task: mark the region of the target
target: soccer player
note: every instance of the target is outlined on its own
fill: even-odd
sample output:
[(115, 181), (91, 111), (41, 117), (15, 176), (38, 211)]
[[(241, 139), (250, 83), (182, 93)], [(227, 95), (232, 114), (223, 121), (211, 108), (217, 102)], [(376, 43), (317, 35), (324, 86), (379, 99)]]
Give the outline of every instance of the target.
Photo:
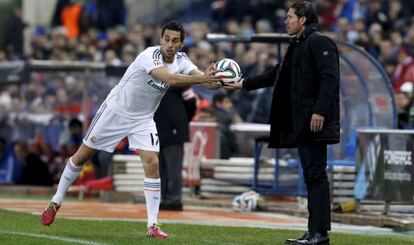
[(92, 157), (97, 150), (112, 152), (117, 144), (127, 135), (130, 149), (138, 150), (142, 161), (145, 174), (144, 187), (148, 220), (147, 233), (149, 237), (165, 238), (169, 236), (157, 226), (157, 219), (160, 201), (160, 180), (158, 159), (159, 145), (157, 131), (153, 118), (155, 112), (162, 98), (169, 86), (176, 85), (187, 85), (202, 84), (208, 88), (215, 88), (220, 86), (220, 77), (214, 76), (217, 71), (212, 64), (205, 74), (196, 67), (183, 52), (178, 52), (183, 46), (185, 31), (182, 25), (172, 20), (162, 27), (160, 46), (149, 47), (137, 56), (134, 62), (130, 65), (120, 81), (111, 91), (99, 109), (87, 131), (82, 143), (75, 154), (70, 157), (60, 179), (57, 190), (49, 205), (42, 213), (41, 222), (45, 225), (51, 225), (69, 187), (78, 177), (83, 165)]

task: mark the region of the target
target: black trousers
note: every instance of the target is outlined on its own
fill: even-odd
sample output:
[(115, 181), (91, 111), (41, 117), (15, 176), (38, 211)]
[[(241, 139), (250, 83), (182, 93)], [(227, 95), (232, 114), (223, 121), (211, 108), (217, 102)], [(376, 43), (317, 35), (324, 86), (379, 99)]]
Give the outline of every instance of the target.
[(161, 202), (164, 204), (181, 204), (183, 183), (182, 172), (184, 152), (184, 145), (170, 145), (170, 146), (161, 147), (159, 155), (159, 164), (161, 183)]
[(303, 170), (304, 178), (307, 189), (308, 199), (308, 210), (309, 214), (308, 223), (308, 230), (311, 232), (325, 232), (331, 229), (330, 197), (329, 189), (329, 185), (326, 168), (327, 168), (327, 148), (326, 144), (315, 144), (313, 145), (304, 145), (298, 146), (298, 150), (299, 156)]

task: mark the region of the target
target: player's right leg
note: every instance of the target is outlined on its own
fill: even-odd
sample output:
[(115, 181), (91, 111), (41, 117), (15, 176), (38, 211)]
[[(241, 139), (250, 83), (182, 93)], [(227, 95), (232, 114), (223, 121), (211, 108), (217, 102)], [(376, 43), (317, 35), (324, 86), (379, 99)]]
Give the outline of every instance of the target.
[(60, 178), (56, 194), (53, 196), (52, 200), (47, 208), (43, 211), (41, 219), (42, 224), (47, 225), (51, 225), (53, 222), (57, 212), (58, 211), (66, 193), (68, 189), (78, 177), (83, 166), (93, 155), (96, 151), (96, 150), (87, 146), (82, 144), (74, 155), (70, 157)]
[(147, 237), (165, 238), (169, 236), (160, 229), (157, 221), (161, 196), (161, 183), (159, 171), (159, 158), (158, 160), (159, 144), (158, 135), (155, 123), (153, 120), (145, 120), (147, 121), (138, 122), (131, 132), (128, 136), (130, 149), (139, 150), (139, 154), (141, 158), (145, 174), (144, 183), (144, 192), (146, 204), (148, 220), (147, 225)]
[(147, 236), (150, 237), (161, 238), (165, 238), (169, 236), (160, 229), (157, 221), (161, 196), (161, 186), (159, 172), (158, 154), (154, 151), (148, 151), (140, 150), (139, 152), (142, 162), (145, 174), (144, 185), (144, 191), (146, 202), (147, 214), (148, 218), (147, 227)]

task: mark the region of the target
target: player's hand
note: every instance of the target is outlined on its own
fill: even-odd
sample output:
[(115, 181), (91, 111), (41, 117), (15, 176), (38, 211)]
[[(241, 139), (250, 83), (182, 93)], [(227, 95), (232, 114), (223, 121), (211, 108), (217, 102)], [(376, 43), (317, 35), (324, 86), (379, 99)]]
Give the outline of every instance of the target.
[(243, 83), (244, 79), (242, 78), (237, 82), (233, 83), (229, 83), (221, 82), (223, 86), (223, 88), (228, 89), (242, 89), (243, 85)]
[(207, 83), (211, 84), (215, 86), (217, 86), (217, 83), (221, 81), (222, 78), (218, 76), (215, 75), (215, 74), (220, 71), (216, 69), (216, 64), (212, 63), (208, 68), (205, 74), (204, 74), (201, 82), (203, 83)]
[(318, 114), (313, 114), (311, 119), (310, 128), (311, 132), (318, 132), (322, 130), (324, 121), (324, 117)]
[(211, 63), (209, 67), (207, 68), (207, 72), (217, 70), (216, 72), (218, 72), (217, 67), (217, 62), (213, 62), (215, 63)]

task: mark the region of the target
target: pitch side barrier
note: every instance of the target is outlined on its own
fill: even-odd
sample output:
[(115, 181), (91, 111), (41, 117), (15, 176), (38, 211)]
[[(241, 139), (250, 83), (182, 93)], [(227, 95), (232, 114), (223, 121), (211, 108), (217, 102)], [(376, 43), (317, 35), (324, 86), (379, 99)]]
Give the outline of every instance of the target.
[[(334, 176), (334, 168), (343, 169), (355, 168), (355, 155), (357, 147), (357, 128), (396, 128), (397, 122), (397, 113), (390, 81), (381, 65), (369, 54), (360, 47), (343, 41), (335, 40), (339, 50), (340, 61), (341, 129), (341, 143), (329, 147), (328, 154), (332, 180)], [(275, 152), (275, 164), (274, 179), (272, 183), (258, 180), (260, 156), (263, 146), (267, 144), (267, 138), (262, 136), (255, 138), (254, 156), (255, 160), (254, 169), (253, 189), (262, 193), (273, 194), (305, 195), (306, 191), (302, 183), (303, 178), (296, 152), (291, 150), (282, 149)], [(290, 38), (288, 34), (276, 33), (265, 33), (243, 36), (211, 33), (207, 35), (207, 40), (213, 43), (225, 42), (260, 43), (265, 43), (277, 45), (276, 57), (280, 63)], [(296, 169), (299, 177), (296, 188), (285, 188), (279, 181), (280, 167)], [(282, 166), (278, 163), (280, 159), (289, 160), (287, 165)], [(354, 198), (348, 193), (348, 198)]]

